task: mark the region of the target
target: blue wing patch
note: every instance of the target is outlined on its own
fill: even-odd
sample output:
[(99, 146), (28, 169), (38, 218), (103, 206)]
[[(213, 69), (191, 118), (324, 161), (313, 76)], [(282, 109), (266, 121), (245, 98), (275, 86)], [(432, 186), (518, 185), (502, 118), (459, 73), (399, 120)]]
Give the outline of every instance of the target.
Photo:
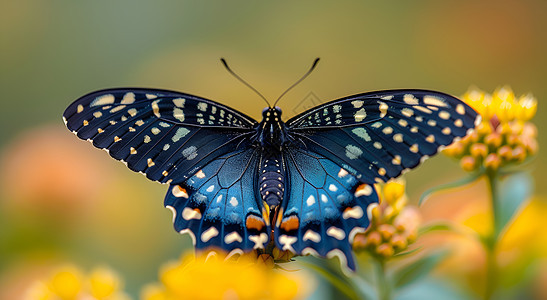
[(372, 185), (363, 184), (353, 175), (343, 168), (323, 156), (296, 148), (288, 148), (284, 156), (287, 173), (287, 181), (291, 189), (286, 191), (285, 198), (275, 224), (274, 236), (277, 247), (283, 250), (289, 250), (295, 253), (303, 255), (310, 254), (321, 257), (338, 257), (343, 265), (355, 271), (355, 263), (351, 253), (353, 240), (356, 234), (365, 231), (369, 224), (367, 212), (370, 205), (378, 202), (378, 197)]
[(160, 90), (130, 89), (114, 89), (95, 92), (82, 97), (68, 107), (63, 116), (68, 128), (80, 138), (91, 141), (94, 146), (106, 150), (114, 158), (126, 163), (131, 170), (143, 173), (150, 179), (164, 183), (180, 183), (218, 156), (232, 151), (239, 146), (245, 147), (256, 121), (230, 108), (209, 100), (190, 95)]
[(291, 134), (298, 138), (304, 148), (329, 158), (352, 173), (359, 179), (368, 183), (383, 182), (395, 177), (414, 167), (456, 139), (465, 136), (474, 126), (480, 117), (473, 109), (454, 97), (437, 92), (418, 90), (392, 90), (357, 95), (324, 104), (287, 121)]
[(259, 154), (254, 148), (242, 151), (234, 152), (218, 158), (201, 169), (182, 185), (171, 185), (165, 199), (165, 206), (172, 210), (175, 230), (181, 233), (189, 233), (192, 237), (197, 250), (211, 247), (220, 248), (233, 254), (256, 249), (264, 249), (270, 239), (270, 226), (263, 216), (263, 211), (260, 197), (256, 190), (256, 177), (259, 160)]

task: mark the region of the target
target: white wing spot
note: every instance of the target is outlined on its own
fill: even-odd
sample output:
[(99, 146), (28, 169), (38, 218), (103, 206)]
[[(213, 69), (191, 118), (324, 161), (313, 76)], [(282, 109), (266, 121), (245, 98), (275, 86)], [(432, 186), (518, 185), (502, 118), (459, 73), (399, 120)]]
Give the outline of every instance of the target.
[(181, 187), (182, 186), (176, 185), (172, 188), (172, 193), (175, 197), (180, 198), (186, 198), (186, 200), (189, 196), (186, 191), (186, 190)]
[(167, 151), (170, 147), (170, 144), (165, 144), (163, 148), (163, 151)]
[(409, 118), (413, 116), (414, 112), (412, 109), (408, 108), (403, 108), (401, 111), (401, 113), (405, 116)]
[(417, 153), (419, 151), (419, 147), (418, 144), (412, 144), (414, 145), (410, 146), (409, 150), (414, 153)]
[(182, 155), (188, 160), (191, 160), (198, 156), (197, 149), (195, 146), (190, 146), (182, 151)]
[(441, 99), (435, 96), (427, 95), (423, 98), (425, 104), (430, 105), (444, 107), (448, 107), (448, 105)]
[(450, 118), (450, 113), (446, 111), (440, 111), (439, 113), (439, 117), (442, 119), (447, 120)]
[(346, 151), (346, 153), (345, 153), (348, 158), (353, 160), (358, 158), (362, 155), (363, 151), (359, 148), (355, 146), (350, 144), (345, 147)]
[(348, 173), (345, 169), (341, 168), (338, 174), (338, 177), (341, 178), (346, 177), (344, 176), (348, 175)]
[(295, 237), (284, 235), (280, 235), (278, 241), (279, 239), (279, 243), (283, 245), (282, 250), (288, 250), (292, 252), (295, 252), (292, 246), (297, 240), (297, 237)]
[(234, 231), (226, 235), (224, 240), (226, 244), (230, 244), (237, 241), (237, 242), (241, 243), (242, 242), (242, 238), (239, 234), (238, 232)]
[(360, 122), (366, 118), (367, 114), (364, 108), (359, 109), (354, 115), (354, 118), (356, 122)]
[(374, 142), (373, 145), (376, 149), (382, 149), (382, 144), (379, 142)]
[(388, 106), (386, 103), (379, 101), (377, 102), (381, 105), (379, 105), (379, 110), (381, 114), (380, 113), (380, 118), (382, 118), (387, 114)]
[(137, 154), (137, 150), (133, 147), (131, 147), (130, 150), (130, 154), (135, 155), (133, 154)]
[(463, 125), (463, 121), (461, 119), (457, 119), (454, 123), (455, 126), (458, 127), (462, 127)]
[(180, 139), (185, 137), (190, 131), (187, 129), (183, 127), (179, 127), (172, 138), (173, 143), (174, 142), (178, 142)]
[(394, 155), (396, 156), (392, 159), (392, 163), (395, 165), (400, 165), (401, 163), (401, 156), (399, 155)]
[(135, 108), (131, 108), (133, 109), (130, 109), (127, 111), (130, 116), (133, 117), (137, 114), (137, 110)]
[(238, 201), (235, 197), (231, 197), (230, 202), (231, 205), (235, 207), (238, 205)]
[(108, 94), (97, 97), (90, 105), (92, 107), (97, 106), (101, 106), (111, 104), (113, 104), (115, 100), (115, 97), (111, 94)]
[(341, 229), (333, 226), (328, 229), (327, 228), (326, 234), (339, 240), (343, 240), (345, 237), (346, 236), (344, 231)]
[(144, 137), (144, 143), (149, 143), (151, 140), (150, 136), (146, 135)]
[(419, 104), (419, 102), (417, 98), (414, 95), (410, 94), (405, 94), (403, 98), (403, 101), (407, 104), (411, 105), (415, 105)]
[(333, 192), (335, 192), (339, 189), (333, 184), (330, 184), (329, 186), (329, 190)]
[[(249, 240), (253, 241), (255, 244), (253, 248), (254, 249), (262, 249), (264, 248), (264, 244), (268, 241), (268, 235), (264, 232), (259, 235), (251, 235), (249, 236)], [(285, 250), (285, 247), (283, 247), (283, 250)], [(281, 242), (281, 238), (280, 236), (280, 240)], [(296, 242), (296, 237), (295, 240)]]
[(80, 103), (77, 107), (77, 113), (81, 113), (84, 109), (84, 108)]
[(393, 133), (393, 128), (391, 127), (386, 127), (381, 131), (385, 134), (388, 135), (392, 133)]
[(125, 105), (134, 103), (135, 99), (135, 94), (131, 92), (125, 94), (121, 102), (121, 104), (125, 104)]
[(310, 195), (306, 201), (306, 202), (308, 206), (313, 206), (311, 205), (315, 204), (315, 197), (312, 195)]
[(409, 124), (408, 123), (406, 120), (402, 119), (401, 118), (398, 122), (399, 125), (403, 127), (405, 127)]
[(175, 106), (183, 108), (185, 104), (185, 99), (183, 98), (176, 98), (178, 99), (173, 99), (172, 101)]
[(151, 106), (153, 110), (154, 115), (159, 118), (161, 117), (160, 112), (159, 106), (158, 104), (160, 100), (156, 100), (151, 103)]
[(354, 194), (355, 197), (365, 196), (369, 196), (372, 194), (373, 190), (372, 186), (368, 184), (364, 184), (362, 187), (358, 188)]
[(428, 135), (430, 136), (426, 137), (426, 141), (432, 143), (436, 142), (435, 141), (435, 139), (434, 135)]
[(192, 219), (197, 219), (197, 220), (201, 219), (202, 216), (200, 212), (189, 207), (185, 207), (182, 213), (183, 220), (184, 219), (188, 221)]
[(201, 102), (200, 101), (197, 105), (197, 108), (201, 111), (205, 112), (207, 109), (207, 103)]
[(368, 142), (371, 141), (371, 138), (367, 132), (365, 128), (359, 127), (352, 129), (352, 132), (359, 137)]
[(218, 231), (215, 227), (211, 226), (211, 227), (202, 233), (201, 238), (202, 242), (207, 242), (212, 238), (218, 235), (219, 232)]
[(180, 108), (174, 108), (173, 111), (173, 117), (182, 122), (185, 120), (185, 116), (183, 110)]
[(351, 103), (354, 107), (355, 108), (361, 108), (363, 106), (364, 102), (365, 101), (359, 100), (354, 100), (356, 101), (352, 101)]
[(316, 243), (319, 243), (321, 240), (321, 236), (317, 233), (310, 229), (309, 228), (303, 236), (303, 241), (307, 241), (308, 240), (312, 241)]
[(452, 134), (451, 133), (451, 129), (448, 127), (446, 127), (442, 129), (442, 133), (446, 135)]
[(396, 133), (398, 134), (393, 135), (393, 139), (395, 142), (402, 143), (403, 141), (403, 135), (400, 133)]
[(147, 163), (148, 167), (151, 167), (155, 165), (155, 164), (151, 158), (148, 158)]
[(428, 120), (427, 123), (429, 126), (434, 127), (438, 124), (437, 123), (435, 120)]
[(324, 203), (328, 203), (328, 198), (325, 194), (321, 194), (320, 197), (321, 197), (321, 201)]
[(465, 113), (465, 106), (464, 108), (463, 104), (458, 104), (456, 107), (456, 112), (461, 115), (464, 115)]
[(343, 216), (344, 219), (354, 218), (352, 219), (361, 219), (359, 218), (363, 217), (364, 213), (361, 207), (357, 205), (352, 208), (349, 208), (344, 211), (342, 216)]
[(212, 192), (214, 189), (214, 185), (209, 186), (206, 190), (208, 192)]
[(426, 108), (422, 106), (414, 106), (414, 109), (421, 111), (425, 113), (431, 114), (433, 112), (427, 108)]
[(195, 174), (196, 177), (200, 179), (205, 178), (206, 174), (205, 176), (205, 173), (201, 170), (199, 171)]
[(103, 114), (99, 111), (95, 112), (94, 111), (93, 116), (96, 118), (100, 118), (102, 115)]
[(155, 135), (159, 134), (161, 131), (161, 130), (155, 127), (154, 126), (151, 130), (151, 132)]

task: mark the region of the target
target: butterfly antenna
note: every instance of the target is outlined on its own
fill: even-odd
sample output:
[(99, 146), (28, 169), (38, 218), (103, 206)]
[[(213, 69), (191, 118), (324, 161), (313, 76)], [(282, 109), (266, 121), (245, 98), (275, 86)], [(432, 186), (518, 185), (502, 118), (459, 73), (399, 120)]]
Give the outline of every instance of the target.
[(225, 59), (223, 58), (220, 59), (224, 66), (231, 75), (232, 75), (241, 82), (252, 90), (257, 94), (266, 102), (269, 107), (271, 107), (271, 106), (265, 97), (257, 90), (239, 76), (229, 67)]
[(297, 81), (281, 94), (278, 98), (274, 103), (274, 107), (280, 99), (288, 92), (302, 81), (309, 75), (310, 75), (313, 70), (314, 70), (320, 59), (321, 58), (316, 58), (313, 63), (310, 69)]

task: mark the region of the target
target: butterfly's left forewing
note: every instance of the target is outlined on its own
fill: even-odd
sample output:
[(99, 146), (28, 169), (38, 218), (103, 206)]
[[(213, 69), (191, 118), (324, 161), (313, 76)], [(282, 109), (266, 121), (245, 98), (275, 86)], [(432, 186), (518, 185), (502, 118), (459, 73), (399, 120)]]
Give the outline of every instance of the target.
[(421, 90), (390, 90), (361, 94), (333, 101), (310, 110), (290, 119), (287, 123), (290, 133), (301, 147), (329, 158), (356, 176), (362, 181), (370, 183), (381, 182), (398, 176), (405, 171), (415, 167), (428, 157), (437, 153), (439, 149), (452, 143), (455, 139), (465, 136), (475, 125), (480, 117), (473, 109), (458, 99), (443, 93)]

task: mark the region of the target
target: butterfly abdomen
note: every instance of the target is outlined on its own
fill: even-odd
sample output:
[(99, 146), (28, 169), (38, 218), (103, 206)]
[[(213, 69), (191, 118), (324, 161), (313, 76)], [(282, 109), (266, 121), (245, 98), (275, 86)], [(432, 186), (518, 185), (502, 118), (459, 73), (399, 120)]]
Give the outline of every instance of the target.
[(281, 162), (278, 156), (274, 154), (272, 155), (266, 155), (261, 163), (260, 178), (259, 182), (261, 199), (266, 203), (267, 203), (270, 208), (278, 206), (282, 202), (284, 191), (284, 174)]

